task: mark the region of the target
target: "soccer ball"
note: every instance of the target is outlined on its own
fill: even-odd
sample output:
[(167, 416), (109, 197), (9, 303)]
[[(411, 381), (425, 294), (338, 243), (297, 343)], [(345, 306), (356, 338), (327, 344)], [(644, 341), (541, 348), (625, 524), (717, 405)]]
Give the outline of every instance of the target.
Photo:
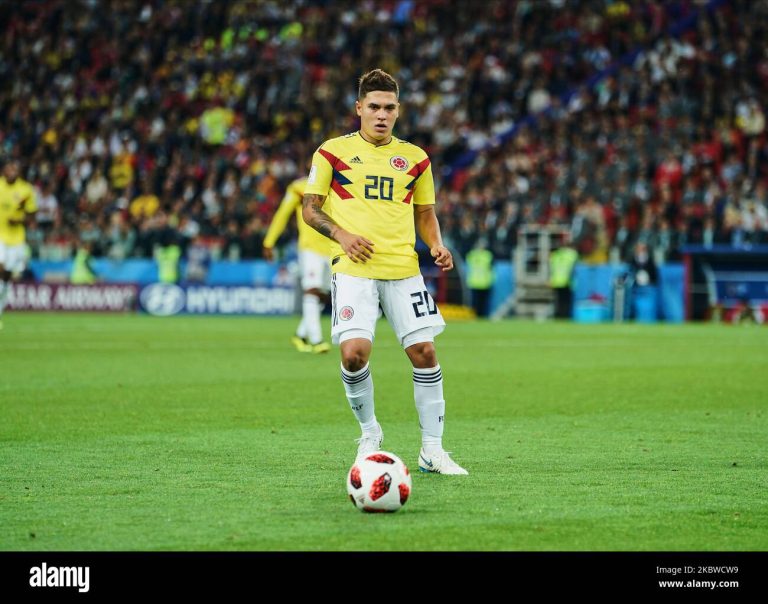
[(347, 474), (347, 491), (352, 502), (359, 510), (366, 512), (394, 512), (400, 509), (406, 502), (410, 494), (412, 486), (411, 476), (407, 468), (400, 458), (390, 452), (378, 451), (356, 461)]

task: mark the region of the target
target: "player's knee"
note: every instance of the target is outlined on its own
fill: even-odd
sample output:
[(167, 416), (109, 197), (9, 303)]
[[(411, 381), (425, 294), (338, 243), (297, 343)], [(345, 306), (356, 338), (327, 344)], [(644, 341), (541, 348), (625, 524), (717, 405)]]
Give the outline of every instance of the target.
[(436, 350), (432, 342), (424, 342), (422, 343), (415, 344), (408, 348), (408, 355), (414, 367), (419, 368), (428, 368), (435, 367), (437, 364)]
[(364, 349), (357, 347), (347, 347), (342, 350), (342, 363), (345, 369), (350, 372), (355, 372), (365, 367), (368, 360), (368, 355)]

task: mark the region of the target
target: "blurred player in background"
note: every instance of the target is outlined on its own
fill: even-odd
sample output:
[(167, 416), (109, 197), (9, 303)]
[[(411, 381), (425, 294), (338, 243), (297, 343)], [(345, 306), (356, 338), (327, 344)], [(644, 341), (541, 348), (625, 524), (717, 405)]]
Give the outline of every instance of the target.
[(448, 474), (467, 474), (442, 447), (445, 408), (442, 374), (435, 354), (434, 337), (443, 331), (445, 323), (422, 278), (415, 249), (415, 226), (437, 264), (444, 272), (453, 269), (452, 255), (444, 245), (435, 211), (435, 192), (430, 160), (422, 149), (391, 135), (399, 113), (399, 87), (393, 77), (378, 68), (360, 77), (356, 110), (361, 122), (360, 130), (322, 143), (314, 155), (303, 200), (303, 215), (306, 223), (331, 239), (332, 291), (332, 339), (341, 349), (341, 375), (348, 401), (362, 429), (358, 458), (380, 449), (384, 434), (374, 414), (374, 390), (369, 362), (380, 305), (413, 366), (414, 397), (422, 431), (422, 446), (418, 462), (421, 471)]
[(302, 303), (302, 318), (292, 342), (299, 352), (322, 353), (328, 352), (330, 345), (323, 339), (321, 323), (321, 312), (328, 299), (330, 285), (329, 240), (308, 226), (302, 217), (302, 200), (307, 181), (306, 176), (291, 182), (280, 205), (275, 214), (265, 237), (263, 245), (263, 257), (270, 261), (274, 259), (274, 246), (287, 225), (292, 214), (296, 215), (298, 234), (299, 261), (303, 294)]
[(20, 177), (20, 168), (18, 160), (12, 159), (5, 163), (0, 181), (0, 328), (2, 328), (2, 316), (9, 293), (11, 279), (20, 276), (26, 267), (27, 258), (26, 237), (26, 226), (33, 218), (37, 210), (36, 197), (32, 185)]

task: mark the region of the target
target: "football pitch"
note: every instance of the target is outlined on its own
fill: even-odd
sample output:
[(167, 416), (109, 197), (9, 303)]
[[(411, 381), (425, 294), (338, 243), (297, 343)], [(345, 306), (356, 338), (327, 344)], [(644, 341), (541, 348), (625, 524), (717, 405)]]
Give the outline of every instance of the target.
[[(766, 487), (768, 423), (768, 330), (762, 327), (709, 325), (587, 325), (523, 322), (451, 322), (437, 341), (447, 400), (445, 446), (471, 474), (464, 478), (413, 473), (413, 495), (401, 512), (393, 515), (359, 513), (346, 498), (345, 475), (353, 460), (359, 431), (343, 394), (337, 349), (323, 356), (299, 355), (290, 345), (295, 318), (209, 318), (10, 313), (0, 336), (0, 550), (631, 550), (768, 550)], [(385, 448), (398, 454), (415, 471), (420, 439), (409, 364), (387, 324), (381, 322), (371, 364)]]

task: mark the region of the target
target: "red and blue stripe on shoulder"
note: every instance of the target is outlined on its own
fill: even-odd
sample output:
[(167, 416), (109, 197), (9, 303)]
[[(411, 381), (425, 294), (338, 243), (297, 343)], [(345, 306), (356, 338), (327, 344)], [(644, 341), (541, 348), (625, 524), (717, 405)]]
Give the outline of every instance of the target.
[(408, 192), (402, 203), (410, 204), (413, 194), (413, 189), (418, 179), (426, 170), (430, 164), (430, 160), (428, 156), (426, 158), (412, 167), (407, 173), (408, 175), (413, 176), (412, 180), (406, 187)]
[(342, 170), (349, 170), (352, 168), (339, 158), (321, 147), (318, 152), (328, 161), (332, 168), (333, 172), (331, 187), (341, 199), (349, 199), (354, 198), (352, 194), (343, 187), (352, 184), (351, 180), (341, 173)]

